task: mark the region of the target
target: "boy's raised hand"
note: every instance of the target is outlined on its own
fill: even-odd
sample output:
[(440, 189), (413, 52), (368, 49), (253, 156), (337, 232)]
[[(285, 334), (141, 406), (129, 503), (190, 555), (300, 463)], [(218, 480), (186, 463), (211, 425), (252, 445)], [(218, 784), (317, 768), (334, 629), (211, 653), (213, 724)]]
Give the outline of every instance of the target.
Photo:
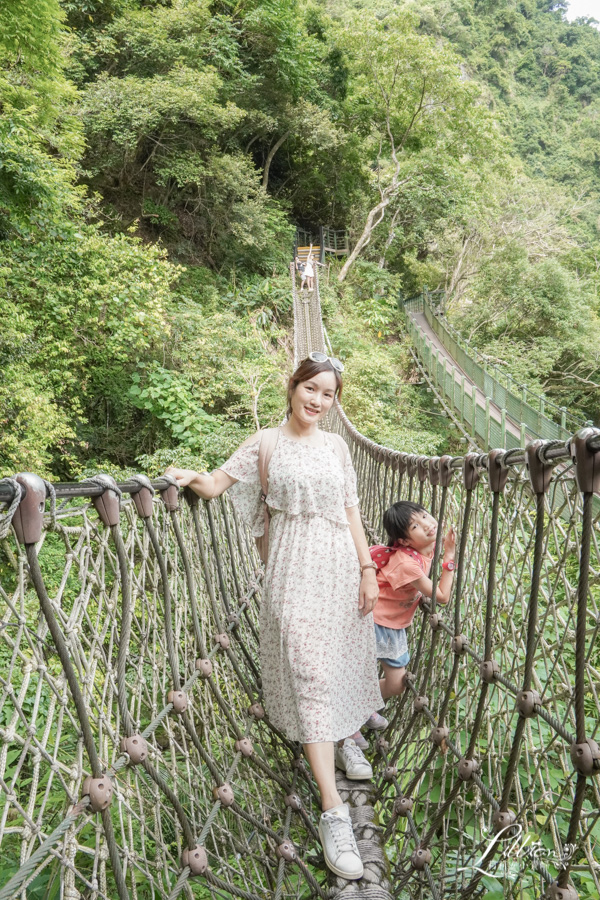
[(456, 535), (453, 527), (451, 526), (443, 539), (444, 551), (444, 557), (446, 560), (450, 559), (454, 559), (456, 548)]

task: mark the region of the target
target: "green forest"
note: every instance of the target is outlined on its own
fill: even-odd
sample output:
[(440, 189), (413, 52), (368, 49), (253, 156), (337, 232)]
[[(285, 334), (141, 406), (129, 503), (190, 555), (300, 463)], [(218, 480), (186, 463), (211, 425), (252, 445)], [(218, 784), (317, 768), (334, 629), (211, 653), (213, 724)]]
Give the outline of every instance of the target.
[(344, 408), (365, 435), (399, 449), (426, 454), (456, 449), (457, 434), (438, 416), (415, 371), (397, 302), (428, 288), (453, 325), (494, 365), (583, 418), (600, 419), (600, 32), (589, 21), (566, 22), (565, 3), (539, 0), (429, 0), (422, 2), (277, 0), (2, 0), (0, 21), (0, 477), (24, 469), (67, 481), (92, 470), (157, 472), (170, 461), (201, 468), (218, 465), (254, 428), (276, 423), (284, 408), (285, 383), (292, 366), (290, 263), (296, 229), (326, 225), (350, 231), (351, 254), (332, 263), (321, 290), (329, 337), (346, 366)]

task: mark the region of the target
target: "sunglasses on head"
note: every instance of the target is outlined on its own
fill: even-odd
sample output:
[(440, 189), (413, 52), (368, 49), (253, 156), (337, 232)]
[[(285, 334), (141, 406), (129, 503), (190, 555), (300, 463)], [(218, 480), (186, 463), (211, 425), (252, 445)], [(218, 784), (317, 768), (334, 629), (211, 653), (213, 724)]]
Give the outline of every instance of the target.
[(308, 357), (311, 361), (319, 363), (325, 362), (329, 362), (334, 369), (340, 373), (344, 372), (344, 366), (342, 362), (336, 358), (329, 357), (324, 353), (320, 351), (313, 351), (309, 353)]

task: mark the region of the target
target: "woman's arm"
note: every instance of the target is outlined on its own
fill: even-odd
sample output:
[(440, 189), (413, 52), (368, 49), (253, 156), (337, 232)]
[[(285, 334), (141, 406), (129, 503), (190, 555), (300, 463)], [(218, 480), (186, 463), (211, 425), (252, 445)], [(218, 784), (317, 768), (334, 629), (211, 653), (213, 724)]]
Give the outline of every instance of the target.
[[(360, 566), (371, 563), (371, 558), (367, 541), (361, 521), (359, 506), (346, 507), (346, 513), (351, 533), (356, 549)], [(365, 616), (372, 611), (378, 601), (379, 589), (374, 568), (366, 568), (362, 573), (359, 596), (359, 608)]]
[[(180, 469), (171, 466), (166, 469), (165, 474), (170, 475), (176, 479), (179, 487), (189, 487), (202, 498), (206, 500), (216, 498), (239, 480), (216, 468), (212, 473), (199, 473), (193, 470)], [(257, 432), (248, 438), (241, 444), (239, 448), (259, 442), (262, 432)]]
[(232, 485), (238, 481), (219, 469), (210, 474), (206, 473), (198, 473), (193, 470), (180, 469), (171, 466), (166, 469), (165, 474), (170, 475), (175, 478), (179, 487), (189, 487), (202, 498), (208, 500), (219, 496), (223, 493)]

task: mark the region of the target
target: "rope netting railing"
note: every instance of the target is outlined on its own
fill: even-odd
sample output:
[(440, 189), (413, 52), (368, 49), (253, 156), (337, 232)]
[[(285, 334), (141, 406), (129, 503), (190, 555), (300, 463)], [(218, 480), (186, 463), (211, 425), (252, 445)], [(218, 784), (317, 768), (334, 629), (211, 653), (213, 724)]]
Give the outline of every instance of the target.
[(0, 658), (0, 898), (165, 898), (190, 897), (293, 898), (326, 896), (317, 840), (318, 797), (298, 748), (271, 728), (262, 708), (257, 646), (262, 571), (256, 551), (227, 499), (205, 503), (190, 495), (179, 499), (177, 488), (164, 479), (152, 484), (142, 477), (118, 486), (104, 475), (83, 484), (49, 486), (32, 474), (0, 483), (0, 500), (8, 504), (1, 533)]
[[(386, 765), (379, 770), (378, 797), (397, 896), (580, 897), (600, 897), (600, 811), (598, 730), (600, 723), (600, 558), (598, 514), (593, 511), (593, 490), (600, 490), (600, 437), (598, 431), (581, 432), (567, 448), (537, 441), (524, 452), (502, 451), (439, 459), (401, 454), (379, 446), (358, 434), (339, 407), (331, 425), (349, 443), (359, 477), (361, 508), (373, 540), (380, 538), (383, 510), (398, 498), (421, 501), (440, 521), (442, 531), (450, 522), (457, 529), (459, 550), (456, 583), (449, 608), (426, 601), (412, 631), (412, 657), (407, 691), (395, 707), (390, 726), (379, 746)], [(423, 893), (414, 892), (415, 869), (424, 871)], [(437, 571), (441, 542), (438, 538), (432, 572)], [(577, 454), (572, 465), (568, 451)]]
[[(600, 491), (600, 430), (587, 428), (565, 441), (536, 441), (521, 449), (432, 458), (392, 451), (359, 434), (338, 404), (328, 425), (344, 437), (351, 450), (358, 479), (362, 515), (371, 540), (381, 540), (383, 511), (397, 499), (413, 499), (425, 505), (440, 522), (432, 573), (437, 572), (443, 531), (452, 523), (458, 534), (457, 576), (448, 608), (426, 600), (412, 630), (412, 655), (407, 690), (394, 707), (388, 732), (375, 743), (383, 761), (377, 771), (378, 808), (396, 897), (546, 897), (564, 900), (600, 896), (600, 753), (597, 742), (600, 725), (600, 517), (596, 494)], [(300, 337), (325, 350), (317, 286), (310, 300), (312, 325)], [(300, 345), (298, 357), (310, 348)]]
[[(0, 900), (234, 898), (280, 900), (362, 894), (361, 900), (458, 897), (589, 898), (600, 896), (600, 811), (598, 730), (600, 717), (600, 541), (595, 493), (600, 487), (600, 439), (597, 430), (582, 432), (567, 442), (539, 442), (521, 450), (429, 459), (391, 451), (360, 435), (338, 406), (328, 424), (346, 438), (354, 458), (365, 524), (371, 540), (380, 538), (383, 510), (398, 497), (421, 500), (446, 527), (453, 523), (458, 535), (458, 569), (449, 606), (426, 602), (410, 632), (412, 658), (406, 693), (388, 704), (389, 729), (370, 741), (375, 777), (369, 805), (354, 812), (366, 877), (355, 884), (328, 879), (317, 834), (319, 797), (300, 749), (272, 727), (262, 707), (258, 647), (262, 569), (253, 543), (226, 496), (206, 503), (178, 490), (167, 478), (150, 483), (142, 475), (118, 485), (102, 475), (81, 484), (51, 485), (30, 474), (0, 481)], [(309, 296), (294, 292), (297, 358), (325, 346), (317, 286)]]

